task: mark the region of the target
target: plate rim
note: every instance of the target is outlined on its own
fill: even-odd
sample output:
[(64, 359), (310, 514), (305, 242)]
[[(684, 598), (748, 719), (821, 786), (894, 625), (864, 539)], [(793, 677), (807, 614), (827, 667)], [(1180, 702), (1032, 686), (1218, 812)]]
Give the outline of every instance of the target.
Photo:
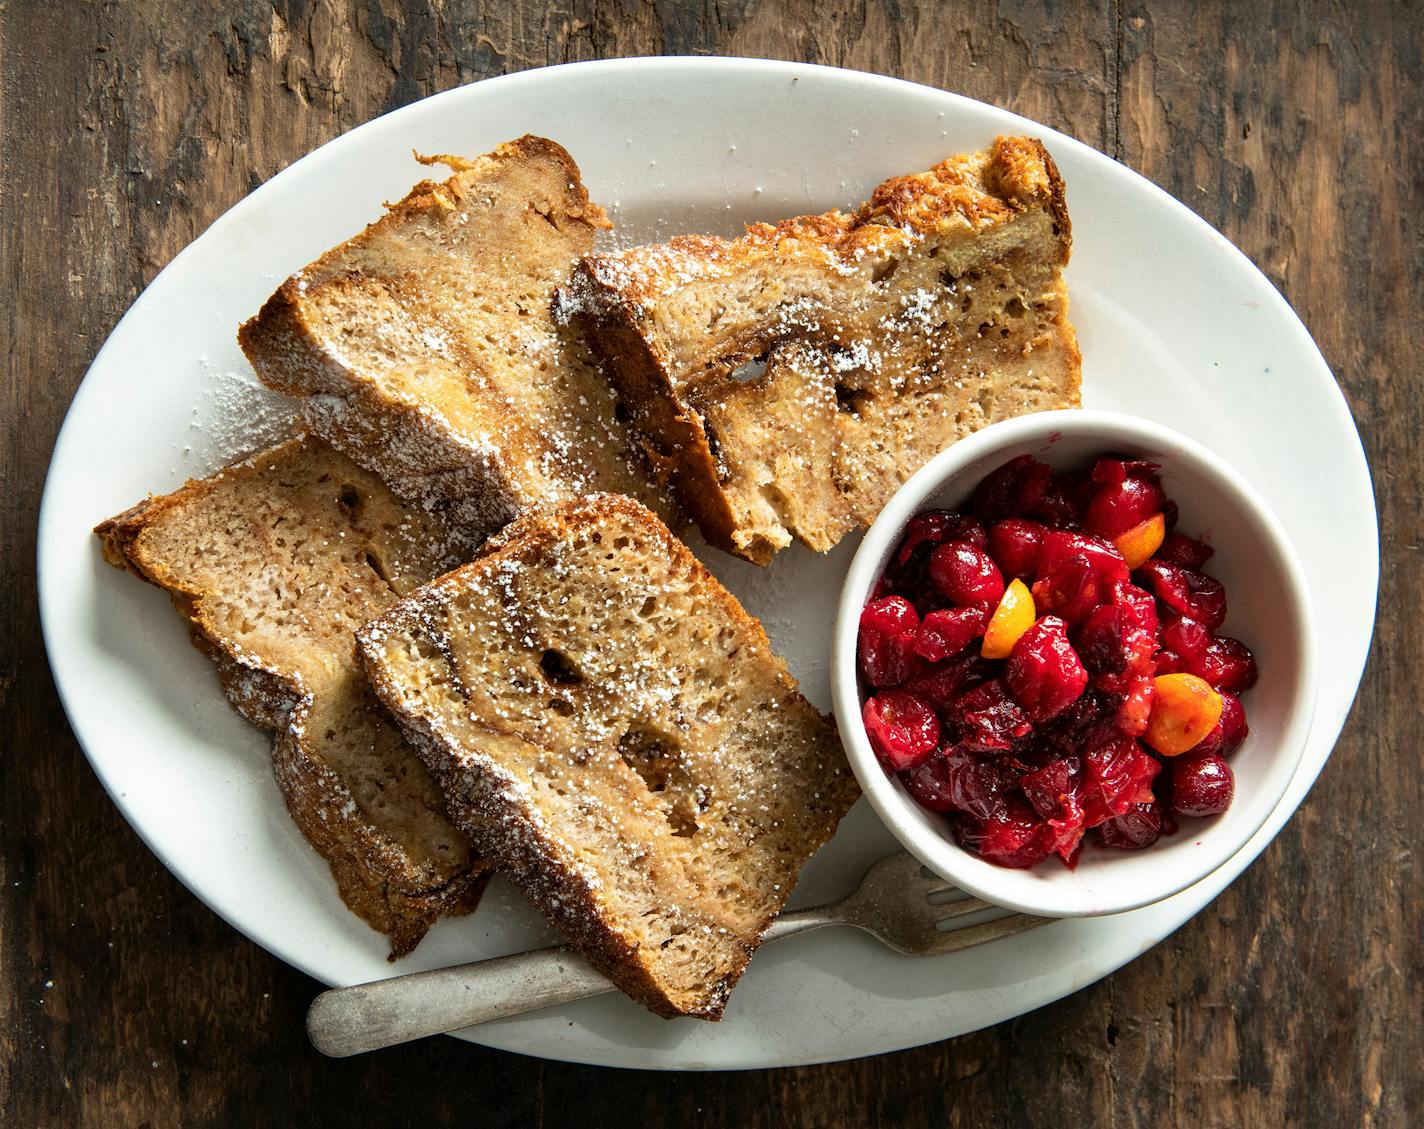
[[(1291, 348), (1314, 357), (1334, 390), (1327, 402), (1337, 425), (1343, 422), (1355, 441), (1347, 453), (1356, 487), (1363, 485), (1374, 535), (1368, 546), (1368, 567), (1375, 580), (1369, 598), (1369, 628), (1349, 666), (1352, 671), (1345, 704), (1337, 716), (1317, 715), (1316, 726), (1333, 727), (1328, 750), (1317, 765), (1301, 762), (1286, 794), (1256, 836), (1216, 873), (1191, 889), (1211, 889), (1186, 917), (1165, 929), (1153, 929), (1139, 952), (1145, 952), (1197, 915), (1275, 839), (1327, 763), (1355, 703), (1372, 646), (1380, 580), (1378, 522), (1372, 475), (1361, 435), (1339, 382), (1303, 322), (1269, 277), (1222, 233), (1157, 184), (1087, 143), (998, 106), (932, 86), (871, 72), (780, 60), (710, 56), (655, 56), (568, 63), (528, 69), (463, 84), (384, 113), (340, 134), (298, 158), (227, 209), (176, 254), (144, 288), (112, 328), (74, 393), (50, 455), (37, 519), (36, 568), (41, 632), (56, 691), (75, 738), (100, 782), (130, 826), (180, 883), (228, 924), (268, 952), (322, 982), (334, 983), (319, 970), (259, 939), (220, 910), (157, 845), (110, 780), (75, 717), (78, 692), (62, 674), (62, 608), (43, 568), (63, 525), (52, 516), (57, 464), (93, 373), (104, 363), (123, 325), (144, 311), (157, 283), (171, 271), (178, 272), (198, 244), (217, 237), (261, 206), (298, 166), (338, 156), (365, 129), (445, 100), (455, 102), (474, 88), (507, 90), (525, 83), (558, 82), (569, 72), (670, 72), (690, 70), (777, 76), (818, 75), (837, 83), (886, 89), (907, 88), (944, 100), (949, 107), (991, 111), (1008, 128), (1028, 129), (1058, 148), (1070, 148), (1081, 159), (1126, 179), (1230, 257), (1274, 306), (1278, 321), (1292, 336)], [(847, 1053), (787, 1055), (768, 1061), (707, 1062), (677, 1059), (679, 1051), (631, 1047), (625, 1061), (574, 1053), (552, 1056), (482, 1039), (469, 1030), (456, 1036), (509, 1051), (576, 1063), (647, 1069), (745, 1069), (814, 1064), (901, 1050), (951, 1037), (945, 1033), (886, 1042)], [(1022, 1015), (1107, 976), (1135, 957), (1095, 965), (1094, 975), (1062, 990), (1032, 990), (1012, 1014)], [(1290, 799), (1298, 784), (1305, 786), (1298, 799)], [(1000, 1018), (962, 1032), (1004, 1021)]]

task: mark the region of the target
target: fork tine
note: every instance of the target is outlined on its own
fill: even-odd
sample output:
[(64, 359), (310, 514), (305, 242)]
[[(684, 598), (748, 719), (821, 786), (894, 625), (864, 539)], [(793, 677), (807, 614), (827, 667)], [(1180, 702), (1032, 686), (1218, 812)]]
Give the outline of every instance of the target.
[[(866, 930), (894, 949), (910, 955), (950, 952), (1040, 925), (1046, 920), (1012, 913), (968, 894), (926, 869), (909, 852), (899, 851), (875, 861), (853, 893), (838, 903), (792, 916), (808, 916), (809, 927), (838, 921)], [(936, 896), (949, 895), (944, 901)]]
[(918, 869), (918, 877), (932, 885), (926, 892), (929, 896), (950, 892), (960, 892), (960, 888), (951, 883), (926, 866), (921, 865)]
[(938, 935), (926, 952), (939, 955), (967, 949), (987, 942), (1023, 933), (1048, 923), (1053, 920), (1021, 914), (1011, 913), (1003, 917), (958, 928), (938, 931)]
[(937, 925), (986, 910), (1001, 908), (971, 896), (967, 896), (960, 900), (943, 903), (936, 907), (942, 910), (940, 916), (935, 920)]
[(956, 903), (973, 896), (960, 888), (951, 885), (929, 890), (926, 896), (931, 905), (947, 905)]

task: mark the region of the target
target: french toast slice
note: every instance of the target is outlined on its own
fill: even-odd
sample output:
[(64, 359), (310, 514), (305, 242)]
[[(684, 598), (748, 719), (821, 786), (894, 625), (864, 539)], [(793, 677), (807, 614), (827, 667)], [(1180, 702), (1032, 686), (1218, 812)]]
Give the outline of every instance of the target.
[(265, 385), (300, 398), (307, 426), (362, 466), (380, 475), (404, 500), (451, 511), (451, 519), (476, 532), (492, 533), (527, 505), (600, 491), (627, 492), (670, 519), (676, 505), (654, 478), (620, 414), (615, 394), (580, 334), (552, 320), (551, 297), (608, 222), (601, 207), (590, 201), (573, 158), (553, 141), (527, 135), (472, 160), (448, 156), (419, 159), (451, 166), (454, 174), (441, 183), (422, 182), (366, 229), (287, 279), (239, 333), (239, 342)]
[(275, 731), (274, 770), (293, 820), (329, 865), (345, 904), (390, 940), (392, 960), (411, 951), (439, 916), (469, 913), (480, 896), (489, 869), (450, 822), (436, 784), (372, 693), (356, 658), (354, 631), (421, 585), (474, 555), (470, 540), (436, 515), (403, 507), (380, 480), (314, 437), (299, 436), (162, 497), (152, 497), (97, 527), (107, 561), (167, 590), (197, 646), (215, 661), (225, 691), (237, 711), (257, 726)]
[(978, 427), (1016, 414), (1079, 405), (1080, 359), (1062, 275), (1071, 248), (1071, 230), (1059, 171), (1040, 141), (1000, 136), (987, 152), (951, 157), (927, 172), (886, 180), (859, 209), (753, 225), (736, 241), (697, 235), (584, 259), (558, 301), (558, 316), (582, 324), (604, 358), (653, 460), (711, 543), (761, 565), (795, 538), (822, 552), (874, 518), (892, 492), (932, 455)]
[(653, 514), (627, 497), (601, 495), (529, 511), (489, 543), (478, 559), (418, 591), (357, 633), (371, 683), (440, 781), (454, 821), (579, 950), (628, 994), (659, 1014), (720, 1018), (730, 990), (792, 889), (803, 863), (829, 838), (858, 793), (831, 722), (806, 701), (760, 626)]

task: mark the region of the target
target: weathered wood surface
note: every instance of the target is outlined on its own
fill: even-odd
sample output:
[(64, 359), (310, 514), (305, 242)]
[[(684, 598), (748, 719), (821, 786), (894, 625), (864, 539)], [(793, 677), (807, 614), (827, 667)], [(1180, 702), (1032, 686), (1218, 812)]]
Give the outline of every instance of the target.
[[(1258, 4), (1149, 2), (1062, 3), (598, 2), (283, 1), (50, 3), (11, 0), (0, 7), (0, 267), (4, 272), (0, 478), (0, 835), (0, 1121), (7, 1125), (547, 1124), (799, 1124), (1406, 1125), (1424, 1115), (1420, 860), (1419, 686), (1424, 664), (1419, 355), (1424, 349), (1424, 14), (1400, 0)], [(34, 524), (47, 457), (70, 397), (106, 333), (159, 268), (233, 202), (300, 154), (378, 113), (458, 83), (545, 63), (653, 52), (743, 54), (801, 59), (897, 74), (1005, 105), (1082, 138), (1162, 184), (1242, 246), (1291, 300), (1321, 344), (1359, 420), (1379, 491), (1385, 565), (1376, 646), (1353, 718), (1319, 785), (1278, 842), (1209, 911), (1119, 974), (1056, 1005), (981, 1034), (878, 1059), (815, 1068), (699, 1078), (611, 1072), (539, 1062), (440, 1040), (351, 1062), (324, 1061), (304, 1044), (301, 1017), (316, 985), (250, 944), (202, 907), (151, 856), (105, 797), (69, 733), (46, 668), (35, 609)]]

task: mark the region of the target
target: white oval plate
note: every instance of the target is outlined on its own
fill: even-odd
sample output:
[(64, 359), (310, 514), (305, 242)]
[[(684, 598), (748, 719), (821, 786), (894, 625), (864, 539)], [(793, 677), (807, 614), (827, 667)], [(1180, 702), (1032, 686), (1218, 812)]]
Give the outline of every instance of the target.
[[(105, 787), (146, 842), (196, 895), (258, 944), (326, 983), (350, 983), (528, 948), (554, 939), (517, 894), (497, 881), (473, 917), (441, 922), (414, 954), (393, 970), (382, 939), (343, 908), (327, 871), (288, 819), (268, 766), (269, 741), (229, 711), (208, 663), (189, 643), (165, 596), (104, 565), (90, 527), (151, 492), (167, 491), (263, 441), (286, 407), (253, 385), (233, 333), (285, 276), (360, 228), (422, 175), (410, 152), (477, 154), (526, 131), (548, 135), (568, 146), (626, 242), (691, 230), (733, 233), (741, 222), (855, 204), (881, 179), (986, 145), (997, 132), (1029, 132), (1045, 139), (1065, 178), (1076, 243), (1069, 278), (1089, 405), (1137, 413), (1184, 430), (1243, 470), (1281, 519), (1305, 564), (1319, 629), (1321, 683), (1316, 725), (1299, 772), (1276, 812), (1242, 852), (1209, 879), (1153, 907), (1106, 919), (1066, 921), (944, 958), (902, 958), (852, 930), (830, 929), (759, 953), (720, 1024), (658, 1020), (619, 996), (484, 1026), (466, 1037), (494, 1047), (572, 1061), (655, 1068), (745, 1068), (845, 1059), (935, 1041), (1016, 1016), (1085, 986), (1135, 957), (1198, 912), (1262, 850), (1299, 804), (1330, 752), (1355, 694), (1371, 635), (1379, 560), (1373, 494), (1358, 435), (1328, 367), (1283, 298), (1227, 240), (1149, 182), (1078, 142), (996, 108), (893, 79), (795, 64), (715, 59), (646, 59), (563, 66), (490, 80), (424, 100), (357, 129), (300, 160), (230, 210), (158, 275), (113, 332), (79, 389), (57, 444), (42, 505), (39, 538), (41, 610), (48, 652), (70, 721)], [(858, 537), (822, 558), (796, 547), (763, 572), (708, 550), (705, 559), (763, 623), (815, 702), (827, 709), (830, 633), (840, 584)], [(802, 877), (797, 904), (838, 895), (894, 841), (862, 801)]]

